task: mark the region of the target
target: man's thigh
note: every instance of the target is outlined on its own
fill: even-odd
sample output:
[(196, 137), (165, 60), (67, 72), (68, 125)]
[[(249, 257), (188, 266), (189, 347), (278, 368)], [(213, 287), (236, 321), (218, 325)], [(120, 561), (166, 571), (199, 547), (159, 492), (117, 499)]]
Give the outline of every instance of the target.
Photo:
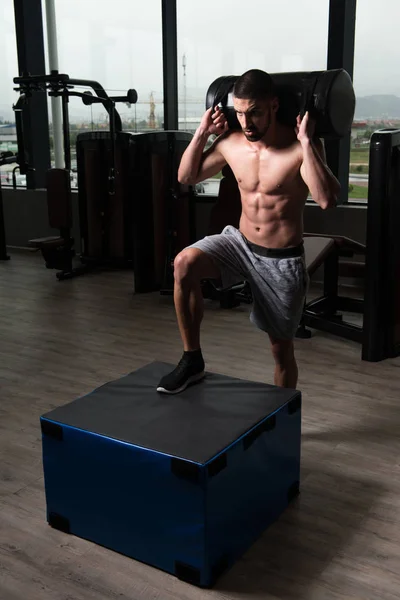
[(251, 317), (252, 322), (259, 328), (267, 332), (274, 338), (283, 341), (293, 339), (300, 321), (304, 305), (307, 283), (304, 261), (300, 257), (296, 259), (265, 261), (264, 265), (255, 271), (253, 278), (250, 284), (252, 288), (254, 301)]
[[(253, 268), (250, 260), (247, 254), (247, 248), (244, 243), (241, 234), (234, 227), (227, 226), (221, 234), (207, 236), (187, 248), (200, 250), (207, 255), (218, 270), (220, 279), (223, 287), (228, 287), (236, 283), (247, 279), (249, 271)], [(217, 277), (210, 277), (208, 276), (204, 278), (217, 279)]]

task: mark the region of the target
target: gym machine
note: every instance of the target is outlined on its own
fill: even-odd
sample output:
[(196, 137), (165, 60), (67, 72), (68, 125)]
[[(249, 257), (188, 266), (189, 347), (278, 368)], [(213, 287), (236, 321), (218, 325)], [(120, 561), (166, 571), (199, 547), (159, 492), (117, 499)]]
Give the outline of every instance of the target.
[[(120, 117), (115, 107), (116, 102), (136, 103), (137, 97), (136, 90), (128, 90), (127, 96), (109, 97), (98, 82), (74, 79), (54, 72), (50, 75), (14, 78), (21, 93), (21, 105), (35, 91), (45, 91), (51, 96), (62, 96), (65, 169), (49, 169), (47, 181), (49, 222), (52, 227), (59, 230), (58, 236), (30, 240), (30, 245), (41, 250), (47, 267), (59, 269), (57, 279), (66, 279), (100, 267), (133, 269), (135, 293), (159, 290), (169, 294), (173, 254), (192, 240), (194, 223), (193, 190), (178, 183), (177, 174), (180, 159), (192, 137), (189, 133), (177, 131), (156, 131), (135, 133), (123, 131)], [(110, 117), (109, 131), (89, 131), (78, 134), (76, 144), (78, 183), (77, 193), (81, 249), (80, 266), (73, 267), (74, 241), (71, 234), (72, 222), (72, 197), (69, 174), (71, 163), (68, 110), (69, 96), (80, 96), (84, 104), (102, 103)], [(90, 86), (96, 94), (74, 91), (75, 86)]]
[(358, 271), (363, 271), (363, 263), (351, 263), (348, 259), (358, 256), (365, 256), (366, 250), (365, 245), (346, 237), (318, 234), (304, 233), (304, 244), (307, 269), (310, 279), (319, 268), (323, 266), (323, 295), (305, 303), (301, 323), (298, 329), (296, 337), (306, 339), (311, 337), (311, 331), (309, 327), (317, 329), (361, 343), (363, 339), (363, 327), (345, 319), (343, 313), (351, 313), (359, 315), (363, 314), (364, 304), (364, 299), (339, 295), (339, 278), (341, 273), (353, 275), (358, 264)]
[(362, 352), (364, 360), (377, 361), (400, 356), (400, 239), (398, 228), (400, 221), (400, 129), (387, 128), (377, 131), (372, 135), (370, 145), (370, 157), (365, 266), (365, 284), (363, 342)]
[[(170, 293), (171, 263), (176, 252), (190, 243), (194, 236), (193, 230), (194, 224), (193, 193), (190, 187), (180, 184), (177, 179), (178, 166), (182, 155), (193, 136), (187, 132), (162, 130), (141, 133), (119, 132), (116, 139), (116, 168), (118, 173), (115, 198), (107, 217), (110, 249), (114, 257), (131, 256), (134, 275), (134, 292), (139, 293), (157, 291), (166, 294)], [(101, 238), (98, 223), (99, 207), (106, 192), (106, 174), (110, 159), (110, 136), (108, 132), (85, 132), (77, 136), (77, 159), (80, 217), (81, 227), (87, 255), (94, 256), (100, 252)]]
[[(324, 288), (322, 296), (309, 302), (305, 305), (298, 337), (310, 337), (311, 333), (306, 326), (359, 342), (362, 349), (362, 360), (374, 362), (400, 356), (400, 242), (397, 225), (400, 221), (400, 129), (389, 128), (376, 131), (371, 137), (370, 146), (366, 244), (364, 245), (344, 237), (318, 235), (305, 237), (306, 256), (311, 276), (319, 266), (324, 266)], [(341, 270), (353, 273), (355, 264), (349, 265), (345, 259), (355, 254), (365, 256), (365, 263), (358, 263), (357, 274), (363, 280), (364, 295), (362, 299), (341, 297), (338, 293), (338, 281)], [(361, 315), (362, 324), (357, 325), (343, 319), (346, 312)], [(313, 257), (312, 246), (318, 239), (322, 249)]]
[[(26, 75), (14, 78), (14, 82), (18, 87), (14, 90), (20, 93), (20, 98), (14, 108), (17, 117), (34, 92), (47, 92), (49, 96), (61, 97), (62, 104), (64, 157), (65, 168), (51, 168), (47, 174), (47, 199), (49, 223), (51, 227), (59, 231), (59, 235), (29, 240), (29, 246), (41, 250), (47, 268), (59, 270), (56, 275), (59, 280), (69, 278), (89, 271), (98, 266), (107, 265), (110, 261), (108, 242), (108, 222), (109, 208), (115, 196), (117, 174), (115, 166), (115, 156), (116, 136), (122, 129), (121, 119), (115, 107), (116, 102), (137, 103), (137, 90), (129, 89), (126, 96), (110, 97), (97, 81), (70, 78), (68, 75), (53, 71), (50, 75)], [(74, 242), (71, 232), (73, 223), (72, 210), (71, 175), (71, 158), (68, 105), (71, 96), (80, 97), (86, 106), (100, 102), (109, 114), (110, 162), (107, 174), (107, 194), (102, 207), (100, 208), (102, 243), (102, 252), (92, 260), (83, 252), (80, 257), (81, 266), (73, 267), (73, 259), (75, 255)], [(23, 138), (22, 115), (18, 117), (17, 133), (18, 143), (23, 149)], [(89, 91), (82, 92), (76, 91), (77, 87), (90, 87), (96, 95)]]
[[(16, 179), (16, 172), (18, 169), (21, 175), (26, 175), (29, 171), (33, 170), (27, 159), (22, 132), (22, 108), (25, 103), (26, 99), (24, 94), (21, 94), (17, 102), (14, 106), (16, 127), (18, 144), (18, 150), (17, 154), (10, 151), (7, 151), (0, 153), (0, 166), (7, 164), (16, 164), (12, 172), (13, 187), (15, 190), (17, 186)], [(9, 260), (10, 257), (7, 255), (6, 246), (4, 215), (1, 179), (0, 181), (0, 260)]]
[[(309, 327), (361, 343), (362, 360), (375, 362), (400, 355), (400, 243), (397, 228), (400, 218), (400, 129), (389, 129), (377, 130), (371, 137), (370, 145), (366, 245), (345, 237), (316, 234), (305, 234), (305, 247), (307, 266), (310, 276), (319, 268), (323, 266), (323, 296), (306, 302), (297, 336), (305, 339), (311, 336)], [(339, 294), (339, 278), (341, 274), (355, 276), (362, 281), (364, 292), (361, 298), (346, 297)], [(361, 325), (350, 321), (346, 313), (357, 314), (361, 320)], [(355, 256), (364, 257), (364, 262), (352, 262), (347, 259)]]

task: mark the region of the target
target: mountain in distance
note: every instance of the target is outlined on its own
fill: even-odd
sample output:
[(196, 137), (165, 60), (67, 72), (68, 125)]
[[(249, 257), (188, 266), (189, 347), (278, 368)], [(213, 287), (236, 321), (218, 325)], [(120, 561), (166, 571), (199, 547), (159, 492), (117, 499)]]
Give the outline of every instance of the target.
[[(370, 95), (356, 98), (355, 120), (382, 119), (400, 119), (400, 97), (395, 95)], [(200, 116), (205, 109), (205, 95), (203, 90), (192, 89), (187, 91), (186, 115), (189, 117)], [(90, 120), (90, 112), (87, 107), (78, 108), (74, 106), (70, 110), (70, 116), (71, 122), (78, 122)], [(14, 112), (11, 106), (0, 102), (0, 119), (14, 121)], [(142, 105), (138, 104), (136, 108), (136, 116), (138, 120), (145, 119), (148, 117), (149, 110), (146, 104)], [(130, 109), (123, 105), (116, 105), (125, 117), (134, 118), (135, 111), (133, 105)], [(180, 117), (184, 111), (183, 104), (182, 89), (180, 89), (179, 108)], [(162, 113), (162, 103), (156, 102), (156, 114)], [(51, 111), (49, 115), (51, 117)]]
[(387, 119), (394, 118), (400, 118), (400, 97), (393, 95), (371, 95), (369, 96), (357, 97), (356, 102), (355, 119), (376, 119), (383, 118)]

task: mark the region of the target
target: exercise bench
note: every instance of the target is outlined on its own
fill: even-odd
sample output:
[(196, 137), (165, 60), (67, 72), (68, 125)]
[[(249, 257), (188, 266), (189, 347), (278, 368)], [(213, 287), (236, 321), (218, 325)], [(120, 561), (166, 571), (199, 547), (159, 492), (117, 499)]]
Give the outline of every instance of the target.
[(54, 168), (47, 171), (47, 197), (48, 215), (50, 227), (59, 230), (59, 235), (50, 236), (39, 238), (29, 240), (29, 246), (41, 251), (47, 268), (52, 269), (58, 269), (57, 277), (60, 279), (64, 278), (73, 271), (72, 260), (74, 253), (73, 245), (74, 241), (70, 234), (72, 223), (72, 210), (70, 177), (68, 169)]
[(303, 338), (311, 338), (311, 333), (307, 326), (362, 343), (363, 327), (343, 320), (342, 312), (364, 314), (364, 303), (363, 299), (340, 296), (338, 292), (338, 286), (340, 270), (340, 258), (350, 258), (357, 254), (365, 255), (365, 246), (349, 238), (341, 236), (333, 236), (318, 234), (304, 234), (305, 255), (308, 275), (312, 277), (320, 267), (323, 267), (323, 295), (305, 303), (302, 319), (296, 337)]

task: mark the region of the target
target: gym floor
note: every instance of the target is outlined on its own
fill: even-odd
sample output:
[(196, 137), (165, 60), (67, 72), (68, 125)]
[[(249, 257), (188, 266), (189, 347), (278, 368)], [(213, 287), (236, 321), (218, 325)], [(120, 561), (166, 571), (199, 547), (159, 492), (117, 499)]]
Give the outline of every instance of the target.
[[(310, 340), (296, 340), (300, 375), (298, 387), (303, 392), (303, 426), (301, 495), (281, 517), (211, 591), (195, 588), (155, 569), (49, 527), (45, 519), (45, 502), (41, 458), (40, 415), (156, 359), (175, 363), (180, 357), (181, 347), (171, 298), (154, 294), (132, 296), (132, 273), (110, 272), (83, 276), (69, 281), (57, 282), (54, 272), (45, 269), (40, 255), (11, 252), (11, 261), (0, 264), (0, 598), (6, 600), (123, 600), (233, 598), (332, 600), (392, 600), (400, 598), (400, 419), (399, 400), (400, 358), (379, 363), (362, 363), (358, 344), (316, 332)], [(265, 336), (248, 323), (248, 306), (222, 312), (216, 303), (206, 302), (202, 342), (208, 370), (271, 383), (273, 367)]]

